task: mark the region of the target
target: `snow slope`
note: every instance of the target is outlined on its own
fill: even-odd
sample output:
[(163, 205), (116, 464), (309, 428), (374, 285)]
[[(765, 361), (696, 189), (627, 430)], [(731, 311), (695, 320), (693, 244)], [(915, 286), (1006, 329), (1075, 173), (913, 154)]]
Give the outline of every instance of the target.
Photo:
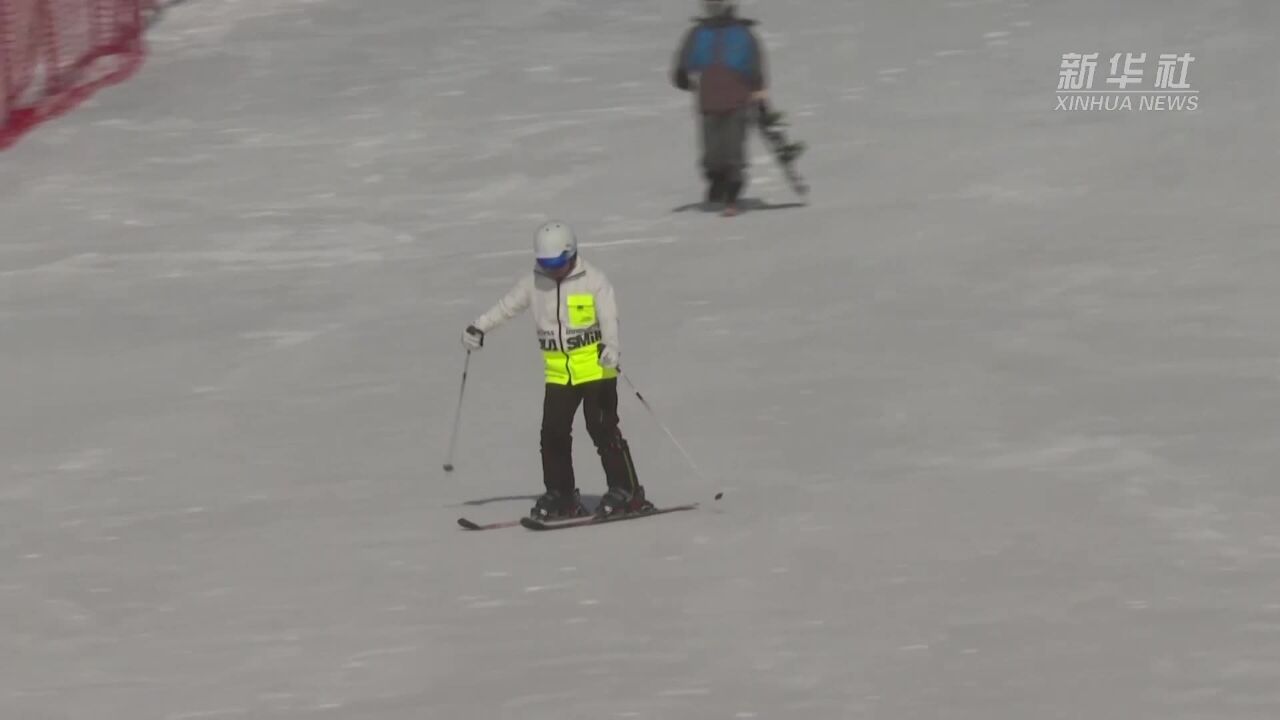
[[(757, 140), (750, 196), (762, 207), (730, 221), (678, 208), (699, 198), (689, 99), (666, 85), (666, 65), (694, 7), (686, 0), (378, 0), (206, 0), (176, 6), (153, 31), (153, 57), (136, 79), (29, 137), (0, 160), (0, 717), (40, 720), (521, 718), (1258, 719), (1280, 716), (1280, 332), (1275, 51), (1280, 9), (1262, 0), (779, 2), (747, 4), (768, 41), (776, 100), (813, 148), (801, 166), (815, 188), (811, 206), (797, 209)], [(503, 519), (524, 513), (537, 490), (538, 357), (527, 320), (497, 333), (472, 364), (456, 473), (441, 473), (461, 367), (460, 329), (526, 269), (530, 232), (548, 215), (571, 221), (619, 289), (627, 370), (712, 480), (701, 484), (633, 398), (622, 409), (642, 478), (659, 503), (726, 497), (698, 512), (557, 534), (459, 531), (454, 518)], [(1054, 113), (1058, 60), (1070, 52), (1192, 52), (1201, 110), (1189, 113)], [(604, 485), (583, 432), (578, 475), (587, 494)]]

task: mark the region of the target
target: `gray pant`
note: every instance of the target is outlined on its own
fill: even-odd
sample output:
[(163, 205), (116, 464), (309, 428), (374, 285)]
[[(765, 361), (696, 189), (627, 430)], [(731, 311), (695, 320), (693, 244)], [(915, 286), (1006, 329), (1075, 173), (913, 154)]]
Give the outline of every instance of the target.
[(702, 166), (706, 177), (711, 183), (740, 188), (744, 182), (746, 162), (745, 151), (747, 124), (747, 114), (744, 109), (726, 113), (702, 114)]

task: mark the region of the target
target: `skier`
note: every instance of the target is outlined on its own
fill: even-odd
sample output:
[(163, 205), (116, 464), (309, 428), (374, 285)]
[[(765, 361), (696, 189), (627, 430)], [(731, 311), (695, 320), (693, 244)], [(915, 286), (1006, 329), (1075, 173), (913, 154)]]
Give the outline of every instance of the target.
[(578, 406), (582, 404), (587, 429), (601, 460), (608, 488), (595, 513), (600, 516), (652, 511), (638, 480), (628, 444), (619, 428), (617, 380), (620, 354), (617, 310), (613, 288), (605, 274), (579, 256), (576, 237), (568, 224), (553, 220), (540, 226), (534, 236), (535, 267), (492, 307), (465, 329), (461, 340), (468, 351), (482, 349), (486, 334), (530, 307), (544, 360), (545, 383), (540, 446), (545, 492), (531, 509), (532, 518), (542, 520), (579, 517), (589, 514), (582, 504), (573, 471), (571, 433)]
[(705, 17), (695, 19), (697, 24), (687, 32), (676, 55), (672, 75), (673, 85), (682, 90), (697, 91), (701, 122), (702, 168), (708, 184), (706, 202), (710, 205), (723, 202), (725, 216), (736, 215), (738, 197), (746, 182), (746, 140), (750, 105), (766, 97), (763, 45), (751, 29), (756, 21), (737, 17), (734, 0), (703, 0)]

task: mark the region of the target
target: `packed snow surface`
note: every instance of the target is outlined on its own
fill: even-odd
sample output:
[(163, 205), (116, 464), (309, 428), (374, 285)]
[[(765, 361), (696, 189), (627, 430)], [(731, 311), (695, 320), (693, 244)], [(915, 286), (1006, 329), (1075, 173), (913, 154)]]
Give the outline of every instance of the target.
[[(755, 135), (746, 214), (728, 220), (687, 207), (701, 198), (691, 100), (668, 84), (669, 60), (697, 5), (687, 0), (203, 0), (175, 6), (152, 31), (145, 70), (0, 155), (0, 717), (25, 720), (882, 718), (888, 720), (1274, 720), (1280, 712), (1280, 230), (1275, 41), (1280, 5), (1265, 0), (822, 0), (744, 3), (766, 42), (773, 99), (811, 148), (799, 164), (814, 191), (800, 208)], [(624, 368), (707, 477), (701, 481), (633, 395), (623, 397), (622, 423), (653, 501), (704, 503), (697, 512), (541, 535), (518, 528), (468, 534), (454, 521), (515, 519), (539, 491), (540, 358), (527, 316), (494, 334), (471, 364), (454, 473), (441, 471), (462, 375), (461, 329), (529, 269), (532, 232), (548, 216), (568, 220), (618, 289)], [(1179, 112), (1054, 110), (1062, 54), (1099, 52), (1098, 87), (1113, 53), (1163, 53), (1190, 53), (1199, 109)], [(579, 423), (575, 455), (584, 494), (604, 491), (598, 461)]]

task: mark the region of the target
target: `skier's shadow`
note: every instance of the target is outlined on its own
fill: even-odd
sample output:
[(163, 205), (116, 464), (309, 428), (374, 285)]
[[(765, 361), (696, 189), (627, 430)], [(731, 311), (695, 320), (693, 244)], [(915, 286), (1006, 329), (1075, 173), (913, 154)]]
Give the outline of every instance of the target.
[[(541, 495), (510, 495), (478, 499), (465, 501), (460, 504), (462, 506), (481, 506), (493, 503), (502, 502), (527, 501), (529, 502), (536, 501)], [(581, 494), (581, 500), (585, 506), (589, 509), (596, 507), (599, 503), (602, 496), (598, 495)]]
[(501, 496), (464, 501), (460, 504), (463, 506), (481, 506), (497, 502), (518, 501), (533, 501), (538, 499), (539, 495), (511, 495), (509, 496)]
[[(739, 201), (738, 206), (740, 213), (759, 211), (790, 209), (807, 207), (807, 203), (801, 202), (770, 203), (764, 200), (756, 198), (744, 198)], [(673, 208), (670, 212), (675, 213), (693, 211), (698, 211), (706, 213), (718, 213), (722, 210), (720, 205), (706, 202), (695, 202)]]

